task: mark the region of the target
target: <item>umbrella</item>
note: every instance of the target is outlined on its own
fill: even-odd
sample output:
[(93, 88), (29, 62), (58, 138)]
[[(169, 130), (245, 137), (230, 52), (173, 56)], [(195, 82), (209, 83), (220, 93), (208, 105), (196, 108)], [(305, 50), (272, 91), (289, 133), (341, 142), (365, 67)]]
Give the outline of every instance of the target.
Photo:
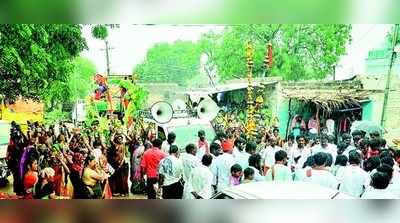
[(356, 130), (360, 130), (365, 132), (369, 134), (370, 133), (374, 132), (378, 132), (381, 134), (383, 134), (385, 132), (384, 128), (374, 122), (370, 121), (354, 121), (351, 127), (351, 132), (353, 132)]

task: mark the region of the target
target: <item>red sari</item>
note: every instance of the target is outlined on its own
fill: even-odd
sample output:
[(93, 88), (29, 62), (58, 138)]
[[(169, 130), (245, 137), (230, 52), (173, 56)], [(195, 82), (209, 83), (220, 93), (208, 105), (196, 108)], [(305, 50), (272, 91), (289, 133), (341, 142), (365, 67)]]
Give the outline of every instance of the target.
[(33, 199), (33, 193), (34, 187), (38, 181), (38, 177), (37, 172), (29, 171), (25, 174), (23, 182), (24, 186), (24, 199)]

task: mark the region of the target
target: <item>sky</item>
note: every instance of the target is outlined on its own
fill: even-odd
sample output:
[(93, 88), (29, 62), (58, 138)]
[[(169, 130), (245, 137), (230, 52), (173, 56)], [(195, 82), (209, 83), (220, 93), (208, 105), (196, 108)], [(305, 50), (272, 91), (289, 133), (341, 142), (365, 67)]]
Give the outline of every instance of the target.
[[(110, 53), (110, 61), (111, 73), (131, 75), (134, 65), (142, 62), (146, 55), (147, 50), (159, 42), (173, 42), (177, 40), (183, 40), (196, 41), (200, 38), (202, 34), (212, 30), (217, 32), (223, 29), (223, 26), (201, 25), (188, 26), (176, 25), (158, 25), (150, 26), (121, 24), (119, 29), (114, 29), (109, 32), (108, 42), (111, 48)], [(365, 67), (364, 62), (369, 50), (377, 48), (381, 45), (387, 33), (390, 29), (392, 25), (378, 24), (354, 24), (351, 32), (352, 40), (350, 44), (348, 44), (345, 55), (340, 58), (336, 71), (336, 79), (343, 79), (351, 77), (358, 74), (363, 74)], [(106, 73), (106, 58), (104, 50), (105, 46), (104, 42), (93, 38), (91, 34), (91, 26), (84, 26), (83, 33), (87, 40), (89, 50), (82, 52), (82, 56), (91, 59), (95, 64), (99, 73)]]

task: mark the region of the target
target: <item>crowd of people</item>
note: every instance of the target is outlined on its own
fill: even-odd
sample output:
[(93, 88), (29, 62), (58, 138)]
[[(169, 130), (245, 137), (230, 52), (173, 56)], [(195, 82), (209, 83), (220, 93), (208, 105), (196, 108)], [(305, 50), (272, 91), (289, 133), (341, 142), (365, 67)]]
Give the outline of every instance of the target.
[[(355, 198), (376, 199), (390, 199), (400, 198), (400, 151), (393, 148), (388, 148), (385, 141), (378, 132), (367, 134), (362, 131), (355, 131), (351, 134), (342, 134), (340, 143), (334, 143), (334, 138), (322, 133), (316, 137), (310, 137), (299, 134), (296, 138), (289, 134), (287, 142), (279, 136), (279, 130), (277, 128), (262, 134), (261, 139), (254, 141), (245, 139), (243, 134), (233, 132), (229, 133), (218, 133), (216, 139), (210, 143), (205, 140), (203, 132), (199, 132), (199, 144), (187, 144), (184, 154), (174, 145), (175, 133), (170, 133), (164, 145), (158, 140), (154, 141), (152, 148), (144, 153), (142, 167), (146, 174), (152, 173), (152, 178), (147, 179), (148, 198), (156, 198), (159, 193), (162, 198), (187, 199), (204, 198), (206, 199), (228, 187), (258, 181), (284, 181), (288, 183), (295, 181), (302, 181), (307, 182), (336, 190)], [(169, 151), (168, 155), (162, 151)]]
[(341, 135), (339, 143), (334, 143), (334, 139), (323, 133), (315, 137), (301, 135), (289, 135), (287, 140), (281, 139), (278, 128), (260, 133), (260, 137), (250, 139), (237, 129), (218, 132), (214, 140), (209, 143), (204, 131), (198, 131), (198, 141), (193, 143), (189, 142), (183, 149), (175, 145), (176, 135), (171, 131), (164, 142), (148, 132), (137, 133), (133, 131), (124, 132), (110, 125), (108, 133), (105, 135), (98, 130), (99, 122), (95, 120), (89, 127), (69, 129), (62, 124), (56, 132), (54, 125), (47, 128), (37, 123), (30, 124), (26, 135), (22, 131), (18, 124), (12, 123), (10, 142), (7, 153), (7, 164), (13, 175), (13, 190), (20, 198), (29, 199), (108, 199), (118, 197), (126, 197), (130, 194), (146, 194), (149, 199), (208, 199), (227, 187), (259, 181), (303, 181), (338, 190), (355, 198), (400, 198), (400, 151), (388, 147), (385, 140), (377, 133), (367, 134), (361, 131)]

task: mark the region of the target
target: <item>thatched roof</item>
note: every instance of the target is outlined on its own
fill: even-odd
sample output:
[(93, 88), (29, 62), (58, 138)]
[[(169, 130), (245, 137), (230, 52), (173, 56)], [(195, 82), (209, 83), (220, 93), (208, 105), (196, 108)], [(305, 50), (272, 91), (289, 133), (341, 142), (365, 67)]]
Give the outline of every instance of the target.
[(361, 82), (353, 79), (353, 80), (340, 81), (318, 82), (313, 81), (307, 82), (308, 81), (296, 82), (288, 82), (282, 84), (282, 95), (287, 98), (296, 100), (307, 104), (312, 103), (324, 110), (324, 112), (329, 113), (337, 110), (355, 107), (359, 107), (361, 101), (368, 99), (368, 92), (363, 90)]

